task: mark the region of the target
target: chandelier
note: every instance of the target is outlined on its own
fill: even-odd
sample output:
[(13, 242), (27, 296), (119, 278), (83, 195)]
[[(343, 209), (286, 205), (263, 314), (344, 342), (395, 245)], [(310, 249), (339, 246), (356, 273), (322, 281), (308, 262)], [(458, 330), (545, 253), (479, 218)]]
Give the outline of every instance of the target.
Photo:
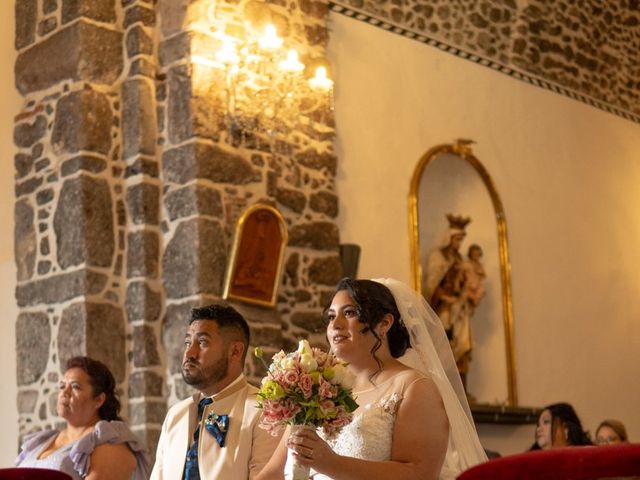
[(213, 48), (196, 52), (191, 56), (193, 64), (210, 68), (213, 74), (211, 81), (223, 107), (226, 127), (230, 135), (243, 138), (247, 135), (266, 135), (270, 141), (287, 138), (292, 131), (314, 121), (324, 122), (326, 114), (332, 112), (333, 82), (329, 75), (329, 64), (323, 57), (309, 58), (303, 63), (299, 48), (286, 44), (282, 31), (286, 32), (289, 28), (285, 17), (276, 15), (268, 4), (251, 0), (244, 8), (245, 17), (241, 20), (212, 9), (209, 13), (208, 37)]

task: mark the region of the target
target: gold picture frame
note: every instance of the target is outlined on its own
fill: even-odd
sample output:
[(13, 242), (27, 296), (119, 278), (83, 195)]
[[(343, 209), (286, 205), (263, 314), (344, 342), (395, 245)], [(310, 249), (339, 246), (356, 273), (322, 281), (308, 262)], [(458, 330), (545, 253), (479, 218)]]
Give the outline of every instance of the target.
[(272, 307), (276, 304), (278, 287), (281, 273), (284, 254), (288, 239), (288, 233), (285, 221), (281, 213), (275, 208), (266, 204), (254, 204), (245, 211), (237, 222), (230, 261), (227, 268), (223, 295), (224, 299), (241, 301), (262, 306)]
[(486, 188), (493, 208), (497, 230), (497, 254), (499, 261), (502, 318), (506, 359), (507, 393), (507, 400), (508, 406), (514, 407), (518, 405), (513, 335), (513, 313), (511, 289), (510, 268), (506, 221), (503, 205), (493, 182), (487, 170), (474, 155), (470, 147), (470, 141), (459, 140), (454, 144), (445, 144), (434, 147), (427, 151), (420, 159), (414, 171), (411, 181), (408, 203), (409, 215), (409, 229), (412, 281), (414, 289), (419, 292), (423, 291), (422, 280), (423, 276), (420, 246), (419, 204), (420, 188), (426, 167), (435, 159), (441, 156), (454, 155), (462, 159), (473, 168)]

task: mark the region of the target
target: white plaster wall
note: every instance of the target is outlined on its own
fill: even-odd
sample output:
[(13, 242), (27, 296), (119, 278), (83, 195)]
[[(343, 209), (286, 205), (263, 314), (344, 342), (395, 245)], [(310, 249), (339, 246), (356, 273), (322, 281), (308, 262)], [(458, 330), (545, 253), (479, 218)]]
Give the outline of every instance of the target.
[[(505, 207), (511, 258), (515, 329), (515, 357), (519, 403), (524, 406), (540, 406), (558, 401), (572, 402), (587, 428), (593, 431), (599, 421), (609, 416), (625, 421), (632, 440), (640, 441), (640, 287), (640, 126), (565, 97), (532, 86), (433, 48), (348, 18), (331, 13), (329, 54), (336, 77), (336, 112), (341, 241), (361, 244), (360, 277), (391, 276), (410, 282), (407, 200), (411, 175), (421, 156), (431, 147), (462, 137), (475, 140), (474, 152), (492, 176)], [(479, 429), (484, 446), (505, 454), (521, 452), (532, 443), (534, 426), (512, 428), (481, 424)]]
[(0, 437), (0, 468), (13, 465), (18, 447), (18, 427), (16, 371), (15, 326), (17, 311), (14, 293), (16, 284), (16, 272), (13, 252), (14, 212), (14, 174), (13, 117), (20, 111), (20, 98), (14, 87), (13, 65), (15, 61), (14, 42), (14, 2), (10, 2), (0, 20), (0, 63), (2, 70), (0, 77), (0, 172), (0, 225), (4, 226), (0, 230), (0, 304), (2, 308), (2, 316), (0, 320), (0, 383), (2, 386), (0, 396), (0, 423), (2, 430)]

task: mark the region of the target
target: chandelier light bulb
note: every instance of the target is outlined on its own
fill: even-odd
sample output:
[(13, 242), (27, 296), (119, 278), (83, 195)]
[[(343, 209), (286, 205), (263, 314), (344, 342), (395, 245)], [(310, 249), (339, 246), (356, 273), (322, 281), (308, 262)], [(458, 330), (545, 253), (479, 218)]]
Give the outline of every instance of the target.
[(279, 65), (280, 69), (284, 71), (294, 73), (301, 72), (304, 68), (304, 64), (299, 61), (299, 57), (298, 53), (294, 48), (288, 51), (286, 59), (280, 62)]
[(280, 48), (283, 43), (283, 39), (278, 36), (275, 26), (272, 24), (267, 24), (265, 27), (264, 34), (260, 38), (258, 43), (261, 49), (266, 50), (276, 50)]
[(217, 61), (225, 65), (237, 65), (239, 62), (239, 57), (236, 51), (235, 45), (231, 39), (227, 38), (223, 40), (222, 45), (220, 49), (215, 55)]
[(333, 85), (333, 81), (327, 77), (327, 72), (326, 67), (321, 65), (317, 67), (314, 78), (309, 79), (310, 86), (314, 89), (320, 90), (327, 91), (331, 89)]

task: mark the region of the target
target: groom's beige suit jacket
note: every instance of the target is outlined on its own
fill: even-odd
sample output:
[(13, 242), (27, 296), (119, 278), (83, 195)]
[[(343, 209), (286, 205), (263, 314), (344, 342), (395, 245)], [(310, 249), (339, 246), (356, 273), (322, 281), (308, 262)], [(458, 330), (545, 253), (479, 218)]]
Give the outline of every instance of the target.
[[(223, 390), (213, 396), (213, 403), (206, 407), (200, 424), (198, 455), (199, 468), (201, 480), (241, 480), (253, 478), (262, 468), (272, 455), (279, 440), (258, 426), (261, 410), (256, 408), (256, 398), (257, 388), (247, 383), (246, 378), (242, 375)], [(178, 480), (182, 479), (187, 451), (192, 441), (196, 426), (198, 402), (203, 398), (200, 394), (195, 394), (170, 408), (164, 421), (157, 449), (155, 462), (150, 480)], [(224, 447), (220, 447), (213, 435), (206, 431), (204, 423), (208, 415), (212, 413), (229, 415), (229, 426)]]

